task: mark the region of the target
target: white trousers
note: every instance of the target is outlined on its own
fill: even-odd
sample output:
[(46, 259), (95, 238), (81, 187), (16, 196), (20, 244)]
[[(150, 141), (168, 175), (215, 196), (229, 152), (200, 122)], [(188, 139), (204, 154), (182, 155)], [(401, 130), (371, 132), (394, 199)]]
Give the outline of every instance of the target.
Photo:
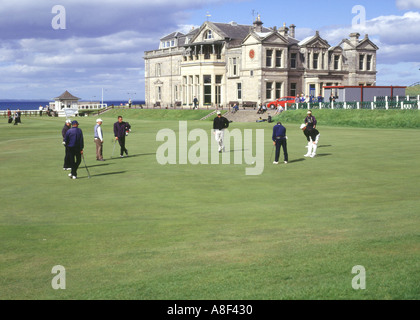
[(306, 157), (311, 156), (315, 156), (316, 154), (317, 149), (319, 141), (320, 135), (321, 134), (318, 134), (315, 141), (311, 140), (313, 139), (311, 137), (307, 147), (308, 149), (308, 151), (306, 155), (305, 155)]
[(224, 130), (217, 130), (217, 129), (213, 132), (215, 132), (215, 138), (218, 144), (218, 150), (221, 151), (225, 149), (223, 141), (224, 139)]

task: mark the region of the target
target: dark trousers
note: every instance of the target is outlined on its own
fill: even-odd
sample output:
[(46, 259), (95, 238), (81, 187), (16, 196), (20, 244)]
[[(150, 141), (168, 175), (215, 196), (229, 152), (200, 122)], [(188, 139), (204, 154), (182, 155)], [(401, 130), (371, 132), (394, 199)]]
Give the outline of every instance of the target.
[(77, 178), (77, 171), (79, 166), (81, 162), (81, 150), (78, 148), (73, 147), (69, 147), (68, 150), (68, 164), (70, 165), (71, 171), (72, 176), (76, 176)]
[(284, 161), (288, 162), (287, 142), (287, 139), (285, 138), (279, 138), (281, 139), (276, 139), (276, 146), (275, 161), (278, 162), (280, 157), (280, 151), (283, 146), (284, 160)]
[(70, 148), (66, 147), (65, 148), (65, 152), (64, 163), (63, 168), (71, 168), (71, 167), (69, 163), (69, 151), (68, 149)]
[(118, 137), (118, 141), (120, 146), (120, 155), (122, 156), (124, 152), (128, 155), (128, 152), (126, 148), (125, 147), (125, 138), (127, 137), (123, 136), (122, 137)]

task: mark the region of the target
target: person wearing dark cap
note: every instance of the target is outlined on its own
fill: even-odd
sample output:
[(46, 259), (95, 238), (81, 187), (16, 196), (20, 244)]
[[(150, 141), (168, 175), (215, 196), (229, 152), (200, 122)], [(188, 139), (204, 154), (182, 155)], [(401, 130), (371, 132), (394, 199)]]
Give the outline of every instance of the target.
[(65, 140), (67, 131), (71, 128), (71, 120), (66, 120), (63, 128), (62, 131), (63, 142), (62, 142), (65, 148), (65, 156), (64, 161), (63, 170), (71, 170), (70, 164), (68, 162), (68, 147), (66, 144)]
[(125, 142), (127, 127), (127, 123), (123, 121), (123, 117), (122, 116), (118, 116), (118, 121), (114, 123), (114, 132), (115, 140), (118, 140), (120, 147), (120, 157), (123, 158), (124, 156), (124, 151), (128, 157), (128, 152), (125, 146)]
[(284, 163), (287, 164), (288, 162), (287, 142), (286, 129), (282, 124), (283, 123), (279, 122), (273, 128), (273, 134), (272, 136), (273, 144), (276, 148), (275, 159), (276, 160), (272, 163), (277, 165), (279, 162), (281, 148), (283, 147), (284, 159)]
[(224, 130), (229, 127), (229, 122), (226, 118), (222, 116), (220, 111), (217, 111), (217, 117), (214, 119), (213, 124), (213, 133), (215, 134), (215, 138), (218, 144), (218, 149), (219, 153), (224, 152), (225, 150), (224, 141), (223, 143), (224, 137)]
[(68, 147), (68, 162), (71, 168), (71, 172), (68, 176), (72, 179), (77, 179), (77, 170), (81, 162), (81, 158), (83, 154), (84, 144), (83, 132), (79, 127), (78, 129), (79, 124), (75, 119), (72, 123), (72, 128), (67, 131), (65, 139), (66, 146)]

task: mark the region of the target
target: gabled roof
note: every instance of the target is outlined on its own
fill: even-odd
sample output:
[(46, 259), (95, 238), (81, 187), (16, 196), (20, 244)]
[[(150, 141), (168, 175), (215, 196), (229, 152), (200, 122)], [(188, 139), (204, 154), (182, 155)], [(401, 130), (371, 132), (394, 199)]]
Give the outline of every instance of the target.
[(78, 100), (82, 99), (74, 96), (66, 90), (63, 94), (56, 98), (54, 99), (57, 100)]
[(337, 46), (333, 46), (328, 49), (328, 51), (332, 51), (336, 50), (343, 51), (343, 48), (339, 45), (335, 45)]
[(344, 39), (335, 47), (342, 47), (342, 46), (344, 43), (351, 47), (352, 49), (356, 49), (365, 44), (370, 44), (375, 50), (379, 50), (379, 46), (378, 48), (368, 37), (368, 35), (365, 35), (364, 39), (360, 41), (355, 45), (353, 42), (348, 39)]
[(379, 47), (378, 47), (371, 41), (370, 40), (368, 37), (368, 35), (365, 35), (365, 38), (362, 40), (361, 40), (357, 46), (358, 47), (359, 47), (366, 43), (371, 45), (375, 50), (379, 50)]
[[(222, 39), (237, 40), (241, 40), (245, 39), (253, 28), (253, 26), (247, 25), (241, 25), (234, 22), (228, 23), (216, 23), (208, 21), (201, 26), (199, 30), (201, 31), (206, 28), (209, 28), (219, 35)], [(267, 28), (262, 27), (262, 33), (269, 33), (273, 31)], [(195, 41), (200, 32), (197, 33), (191, 41)]]
[(321, 38), (318, 31), (317, 31), (315, 35), (313, 36), (308, 37), (301, 41), (300, 41), (298, 45), (302, 47), (309, 45), (314, 42), (319, 41), (322, 43), (324, 43), (324, 45), (330, 47), (330, 46), (327, 41)]
[(249, 33), (243, 41), (244, 43), (248, 38), (252, 37), (256, 38), (258, 41), (263, 42), (269, 39), (269, 38), (276, 37), (286, 44), (292, 44), (295, 39), (287, 37), (285, 37), (275, 30), (269, 29), (269, 32), (257, 32), (253, 31)]

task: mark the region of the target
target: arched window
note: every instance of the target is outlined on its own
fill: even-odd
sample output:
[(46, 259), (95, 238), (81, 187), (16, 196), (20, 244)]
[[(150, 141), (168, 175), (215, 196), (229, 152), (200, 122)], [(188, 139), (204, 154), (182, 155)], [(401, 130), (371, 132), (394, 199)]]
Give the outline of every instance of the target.
[(207, 30), (204, 35), (204, 39), (206, 40), (210, 40), (213, 39), (213, 35), (212, 30)]

